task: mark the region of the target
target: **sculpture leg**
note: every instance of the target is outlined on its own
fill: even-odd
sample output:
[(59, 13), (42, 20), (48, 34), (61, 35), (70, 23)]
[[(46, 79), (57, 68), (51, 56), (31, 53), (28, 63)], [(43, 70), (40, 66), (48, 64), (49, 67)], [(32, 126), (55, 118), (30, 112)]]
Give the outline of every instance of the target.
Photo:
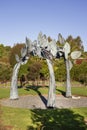
[(47, 59), (46, 59), (49, 70), (50, 76), (50, 82), (48, 95), (48, 99), (47, 106), (48, 108), (52, 108), (55, 107), (55, 79), (53, 67), (51, 60)]
[(18, 74), (21, 63), (17, 63), (14, 67), (13, 72), (11, 84), (10, 95), (10, 99), (18, 99), (18, 93), (17, 86), (17, 82)]
[(67, 73), (66, 78), (66, 97), (72, 97), (71, 92), (71, 88), (70, 75), (70, 71), (69, 67), (70, 69), (69, 64), (69, 60), (65, 60), (66, 64), (66, 75)]

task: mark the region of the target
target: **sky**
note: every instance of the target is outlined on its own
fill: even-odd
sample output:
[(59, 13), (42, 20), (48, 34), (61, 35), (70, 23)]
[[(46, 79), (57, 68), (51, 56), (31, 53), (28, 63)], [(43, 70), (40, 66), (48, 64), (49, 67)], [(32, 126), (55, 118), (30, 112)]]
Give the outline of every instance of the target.
[(38, 33), (41, 31), (42, 33), (47, 35), (56, 40), (58, 40), (58, 35), (60, 32), (65, 39), (70, 35), (72, 35), (74, 39), (75, 38), (78, 36), (80, 36), (83, 43), (83, 45), (86, 52), (87, 50), (87, 0), (0, 0), (0, 43), (4, 44), (6, 46), (12, 46), (17, 43), (21, 43), (25, 42), (25, 38), (27, 37), (31, 39), (33, 42), (33, 40), (37, 40)]

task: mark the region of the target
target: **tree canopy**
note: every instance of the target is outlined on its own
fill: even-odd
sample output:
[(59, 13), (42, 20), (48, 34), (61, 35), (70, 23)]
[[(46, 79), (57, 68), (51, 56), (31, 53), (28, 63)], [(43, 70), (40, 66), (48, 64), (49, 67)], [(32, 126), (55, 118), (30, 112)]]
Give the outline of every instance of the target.
[[(22, 48), (24, 47), (24, 43), (17, 43), (12, 47), (8, 46), (4, 46), (4, 44), (0, 44), (0, 80), (7, 80), (11, 79), (12, 71), (13, 68), (16, 63), (15, 56), (17, 54), (18, 54), (20, 58), (21, 51), (21, 47)], [(48, 79), (49, 73), (47, 65), (45, 60), (43, 60), (37, 57), (30, 57), (28, 63), (24, 65), (21, 66), (19, 73), (19, 77), (23, 76), (21, 75), (26, 75), (29, 79), (34, 80), (40, 78), (44, 79)], [(82, 83), (86, 83), (87, 81), (87, 77), (86, 73), (87, 67), (87, 63), (85, 60), (85, 62), (78, 65), (74, 65), (73, 69), (71, 71), (71, 76), (72, 80), (76, 80), (82, 82)], [(70, 45), (71, 47), (71, 51), (80, 50), (82, 51), (82, 58), (83, 58), (87, 59), (87, 52), (84, 52), (84, 49), (80, 35), (75, 38), (74, 39), (72, 35), (69, 35), (66, 40)], [(60, 60), (53, 60), (54, 65), (55, 77), (57, 81), (65, 81), (65, 76), (64, 76), (66, 72), (65, 71), (65, 65), (63, 60), (62, 59)], [(58, 42), (60, 41), (57, 41), (57, 45), (61, 47), (64, 46)], [(50, 36), (48, 37), (48, 41), (50, 41), (52, 40)]]

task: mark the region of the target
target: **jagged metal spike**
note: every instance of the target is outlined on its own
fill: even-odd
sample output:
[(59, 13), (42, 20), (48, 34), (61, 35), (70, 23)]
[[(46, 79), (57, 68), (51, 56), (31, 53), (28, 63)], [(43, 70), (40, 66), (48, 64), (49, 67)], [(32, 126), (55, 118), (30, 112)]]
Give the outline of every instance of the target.
[(73, 51), (71, 54), (71, 58), (74, 59), (78, 59), (81, 55), (81, 51)]
[(55, 58), (56, 57), (57, 51), (57, 47), (56, 40), (52, 40), (49, 44), (48, 42), (49, 50), (52, 54)]
[(58, 38), (58, 42), (59, 40), (60, 44), (64, 44), (65, 42), (65, 40), (59, 32)]
[(26, 37), (26, 43), (27, 45), (30, 44), (31, 40), (30, 39)]
[(15, 58), (18, 63), (20, 60), (19, 56), (16, 54), (15, 53)]
[(43, 34), (41, 41), (40, 42), (40, 46), (44, 48), (47, 46), (48, 46), (48, 40)]
[(37, 41), (35, 39), (32, 43), (33, 46), (37, 46)]
[(38, 35), (38, 40), (39, 42), (42, 38), (42, 33), (41, 31)]
[(36, 54), (41, 58), (42, 57), (41, 52), (41, 48), (38, 46), (36, 49)]
[(46, 48), (44, 47), (48, 46), (48, 41), (47, 36), (42, 34), (42, 33), (41, 31), (38, 35), (38, 45), (43, 48)]
[(69, 54), (70, 52), (70, 44), (67, 42), (66, 42), (63, 48), (64, 51)]
[(27, 51), (26, 46), (22, 48), (21, 51), (21, 57), (25, 57), (27, 53)]
[(31, 46), (32, 42), (29, 38), (26, 37), (26, 47), (29, 52), (31, 50)]
[(71, 70), (73, 66), (72, 62), (69, 60), (69, 70)]
[(70, 46), (68, 42), (66, 42), (63, 48), (63, 50), (65, 54), (65, 58), (68, 59), (68, 55), (70, 52)]
[(29, 40), (26, 36), (26, 45), (28, 45)]

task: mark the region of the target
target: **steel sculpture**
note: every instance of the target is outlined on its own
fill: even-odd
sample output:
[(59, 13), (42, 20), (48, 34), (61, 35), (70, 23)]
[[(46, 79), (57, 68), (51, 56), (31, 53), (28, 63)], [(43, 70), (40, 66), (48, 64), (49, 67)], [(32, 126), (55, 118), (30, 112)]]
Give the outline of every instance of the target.
[(61, 51), (63, 53), (63, 57), (65, 62), (66, 68), (66, 97), (72, 97), (71, 91), (71, 87), (70, 76), (70, 71), (73, 66), (72, 62), (71, 62), (70, 58), (76, 60), (74, 59), (78, 59), (81, 55), (81, 51), (74, 51), (72, 52), (70, 51), (71, 47), (70, 49), (70, 44), (67, 42), (65, 40), (60, 33), (58, 37), (59, 37), (59, 41), (62, 45), (63, 43), (63, 47)]
[(27, 50), (26, 45), (25, 47), (21, 49), (21, 57), (20, 59), (18, 55), (15, 55), (16, 60), (17, 62), (14, 67), (13, 72), (11, 84), (10, 97), (10, 99), (18, 99), (18, 95), (17, 84), (18, 73), (21, 65), (24, 64), (26, 64), (28, 60), (29, 57), (27, 55)]
[(10, 99), (18, 99), (17, 83), (18, 74), (20, 67), (22, 64), (26, 64), (30, 56), (30, 55), (37, 56), (40, 58), (42, 58), (46, 59), (49, 71), (49, 85), (48, 96), (47, 107), (52, 108), (54, 108), (56, 106), (55, 103), (55, 96), (56, 98), (55, 91), (55, 78), (53, 66), (52, 59), (54, 58), (58, 58), (63, 57), (66, 65), (66, 75), (67, 73), (66, 78), (66, 97), (70, 97), (72, 96), (71, 91), (70, 75), (70, 71), (72, 67), (73, 66), (71, 61), (70, 60), (70, 56), (72, 59), (76, 59), (80, 57), (81, 56), (81, 52), (79, 51), (75, 51), (70, 53), (70, 47), (69, 43), (66, 42), (64, 38), (63, 38), (61, 34), (59, 34), (58, 39), (61, 45), (62, 43), (63, 47), (62, 48), (58, 47), (55, 40), (53, 39), (49, 42), (47, 37), (40, 32), (38, 36), (37, 40), (36, 40), (32, 42), (30, 39), (26, 38), (26, 41), (25, 46), (21, 51), (21, 57), (20, 59), (18, 55), (16, 55), (16, 60), (17, 62), (15, 66), (14, 66), (12, 78), (11, 85), (10, 95)]
[[(50, 74), (49, 78), (50, 76), (49, 84), (48, 99), (47, 103), (47, 107), (51, 108), (55, 107), (55, 77), (53, 67), (52, 60), (55, 56), (56, 58), (57, 48), (56, 42), (57, 41), (53, 40), (49, 42), (47, 37), (45, 36), (47, 35), (42, 35), (41, 31), (38, 36), (38, 41), (39, 49), (37, 49), (41, 52), (40, 55), (38, 55), (38, 56), (46, 59), (49, 71), (49, 76)], [(40, 53), (36, 53), (38, 54)]]

